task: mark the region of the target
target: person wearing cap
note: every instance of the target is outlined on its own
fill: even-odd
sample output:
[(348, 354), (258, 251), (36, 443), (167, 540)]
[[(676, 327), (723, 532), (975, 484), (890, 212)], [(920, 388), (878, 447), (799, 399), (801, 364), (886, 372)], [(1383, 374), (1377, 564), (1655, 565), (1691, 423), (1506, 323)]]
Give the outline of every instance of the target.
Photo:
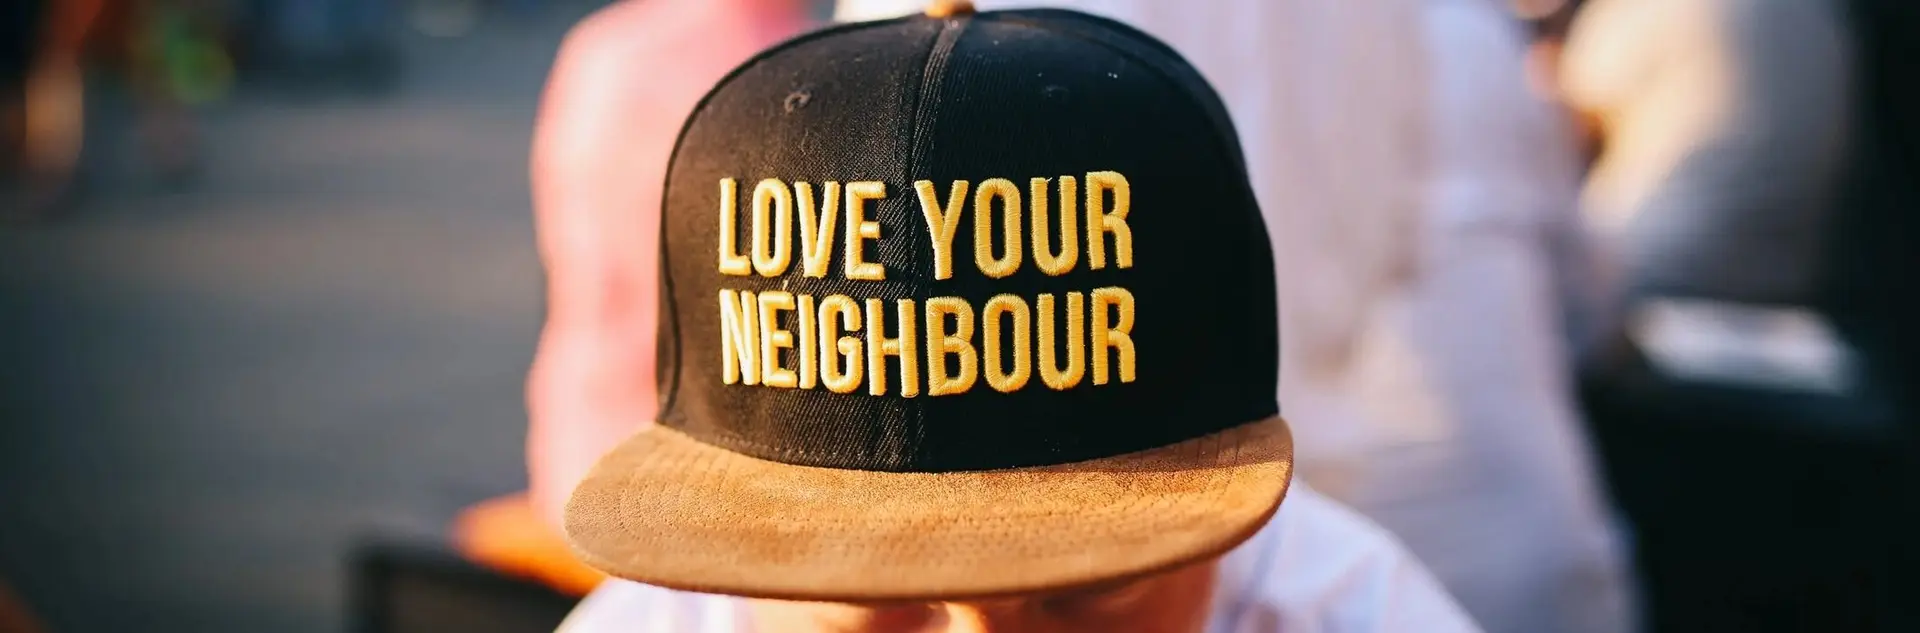
[(736, 68), (693, 109), (672, 152), (661, 207), (656, 421), (598, 460), (566, 505), (566, 532), (580, 559), (615, 578), (585, 599), (561, 631), (1141, 631), (1150, 632), (1475, 631), (1479, 629), (1388, 533), (1293, 481), (1293, 439), (1274, 396), (1280, 349), (1271, 247), (1232, 122), (1208, 83), (1171, 48), (1134, 28), (1076, 11), (973, 12), (966, 3), (940, 3), (921, 16), (829, 28), (780, 44)]

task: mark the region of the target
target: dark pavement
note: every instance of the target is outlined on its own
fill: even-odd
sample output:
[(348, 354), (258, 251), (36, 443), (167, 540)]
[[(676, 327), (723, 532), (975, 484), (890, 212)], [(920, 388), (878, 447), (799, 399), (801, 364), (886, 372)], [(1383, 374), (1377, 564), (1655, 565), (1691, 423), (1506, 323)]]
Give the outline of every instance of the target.
[(46, 226), (0, 226), (0, 575), (34, 603), (56, 631), (337, 631), (344, 625), (345, 554), (367, 534), (437, 536), (465, 504), (524, 486), (522, 381), (538, 328), (540, 276), (531, 238), (525, 160), (530, 125), (546, 65), (573, 14), (484, 28), (463, 40), (410, 40), (408, 80), (397, 94), (374, 98), (244, 96), (208, 115), (211, 164), (202, 184), (184, 192), (158, 192), (129, 169), (109, 169), (85, 210), (71, 220)]

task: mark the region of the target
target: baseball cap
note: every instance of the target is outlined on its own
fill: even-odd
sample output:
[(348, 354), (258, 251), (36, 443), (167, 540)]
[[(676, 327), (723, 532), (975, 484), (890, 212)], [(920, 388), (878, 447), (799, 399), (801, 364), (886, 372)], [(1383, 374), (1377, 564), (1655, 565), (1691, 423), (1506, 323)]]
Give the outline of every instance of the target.
[(725, 77), (692, 112), (673, 151), (663, 201), (657, 422), (601, 458), (568, 501), (565, 530), (583, 561), (614, 576), (675, 589), (774, 599), (837, 601), (960, 599), (1074, 588), (1154, 573), (1225, 553), (1257, 532), (1279, 506), (1290, 481), (1293, 442), (1276, 404), (1278, 340), (1272, 253), (1231, 122), (1213, 89), (1170, 47), (1115, 21), (1063, 10), (975, 11), (958, 9), (826, 28), (766, 50)]

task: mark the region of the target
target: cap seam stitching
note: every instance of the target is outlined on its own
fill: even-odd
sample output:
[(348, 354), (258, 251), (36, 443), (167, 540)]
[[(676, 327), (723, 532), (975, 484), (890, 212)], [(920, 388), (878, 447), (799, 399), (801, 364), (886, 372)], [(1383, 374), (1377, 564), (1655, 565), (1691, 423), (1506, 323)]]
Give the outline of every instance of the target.
[[(948, 62), (960, 36), (971, 20), (971, 15), (944, 19), (941, 30), (935, 37), (925, 62), (909, 128), (908, 158), (903, 179), (909, 187), (930, 152), (930, 145), (937, 114), (936, 108), (941, 98), (948, 68)], [(927, 429), (925, 399), (917, 399), (909, 402), (915, 413), (913, 435), (903, 462), (895, 467), (907, 468), (920, 461)], [(922, 251), (931, 249), (930, 238), (925, 232), (908, 230), (914, 237), (915, 266), (912, 271), (917, 279), (923, 274), (918, 256)], [(925, 284), (915, 283), (916, 294), (926, 294)], [(924, 296), (915, 296), (919, 300), (925, 300)]]

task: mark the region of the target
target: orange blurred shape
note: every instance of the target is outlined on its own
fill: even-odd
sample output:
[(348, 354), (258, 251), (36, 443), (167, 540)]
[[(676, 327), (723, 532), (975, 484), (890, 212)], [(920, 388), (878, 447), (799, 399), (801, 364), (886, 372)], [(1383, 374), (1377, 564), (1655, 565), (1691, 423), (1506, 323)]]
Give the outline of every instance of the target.
[(565, 539), (539, 517), (524, 492), (488, 500), (468, 508), (454, 522), (453, 539), (456, 549), (467, 559), (501, 573), (537, 581), (567, 595), (584, 596), (608, 577), (582, 563), (573, 554)]
[(13, 594), (5, 583), (0, 582), (0, 633), (40, 633), (44, 630), (19, 598)]

